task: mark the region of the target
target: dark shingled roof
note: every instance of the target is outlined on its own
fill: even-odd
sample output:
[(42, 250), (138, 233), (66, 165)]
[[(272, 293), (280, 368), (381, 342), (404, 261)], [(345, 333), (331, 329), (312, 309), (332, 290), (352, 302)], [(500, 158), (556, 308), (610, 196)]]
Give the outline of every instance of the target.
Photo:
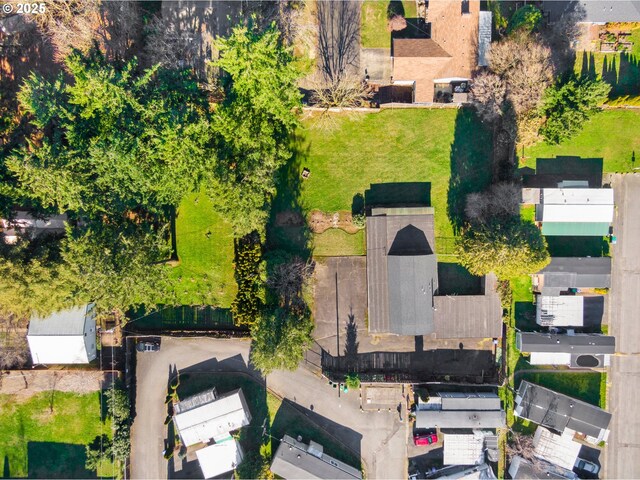
[(280, 443), (272, 461), (271, 471), (280, 477), (286, 479), (337, 479), (342, 480), (361, 479), (362, 475), (359, 470), (323, 453), (321, 446), (312, 441), (310, 445), (298, 441), (286, 434)]
[(576, 354), (611, 354), (615, 353), (615, 337), (596, 334), (576, 334), (572, 335), (543, 333), (522, 332), (517, 334), (517, 345), (519, 350), (526, 353), (537, 352), (569, 353)]
[[(404, 209), (403, 214), (387, 214), (383, 208), (375, 215), (367, 217), (367, 274), (369, 309), (369, 331), (373, 333), (392, 333), (400, 335), (426, 335), (434, 332), (432, 300), (433, 294), (437, 289), (437, 264), (433, 249), (435, 243), (434, 228), (434, 218), (432, 213), (410, 214), (411, 209)], [(390, 208), (389, 213), (399, 212)]]
[(607, 430), (611, 419), (611, 414), (595, 406), (526, 381), (522, 381), (517, 392), (515, 413), (521, 417), (558, 432), (562, 432), (567, 428), (595, 438), (601, 437), (602, 431)]
[(556, 287), (564, 289), (573, 288), (610, 288), (611, 264), (611, 257), (552, 257), (550, 264), (539, 272), (538, 275), (544, 275), (544, 288), (551, 287)]
[(433, 40), (424, 38), (394, 38), (392, 44), (392, 57), (452, 57), (444, 49)]
[(542, 7), (543, 11), (549, 13), (551, 22), (558, 22), (564, 12), (570, 12), (576, 9), (584, 11), (584, 15), (579, 20), (583, 22), (603, 23), (614, 22), (640, 22), (640, 1), (618, 0), (544, 0)]

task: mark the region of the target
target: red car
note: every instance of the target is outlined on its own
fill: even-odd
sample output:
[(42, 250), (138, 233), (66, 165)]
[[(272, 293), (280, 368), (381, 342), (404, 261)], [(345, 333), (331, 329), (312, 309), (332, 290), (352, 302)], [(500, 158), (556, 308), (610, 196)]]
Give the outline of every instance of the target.
[(413, 440), (415, 445), (418, 446), (429, 445), (437, 443), (438, 439), (437, 435), (435, 431), (429, 431), (427, 432), (414, 434)]

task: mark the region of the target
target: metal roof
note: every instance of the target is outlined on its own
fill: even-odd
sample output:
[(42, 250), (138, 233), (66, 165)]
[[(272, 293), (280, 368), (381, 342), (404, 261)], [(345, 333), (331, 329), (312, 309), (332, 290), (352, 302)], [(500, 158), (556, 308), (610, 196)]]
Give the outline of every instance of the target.
[(585, 1), (569, 0), (545, 0), (542, 7), (543, 11), (549, 14), (551, 22), (557, 22), (563, 13), (572, 11), (576, 9), (583, 12), (580, 18), (580, 22), (593, 23), (626, 22), (640, 22), (640, 1), (618, 0), (589, 0)]
[(242, 450), (238, 442), (233, 438), (223, 442), (214, 444), (198, 450), (195, 452), (205, 479), (212, 478), (234, 470), (242, 461), (243, 457)]
[(213, 400), (208, 390), (205, 394), (187, 398), (176, 405), (174, 420), (175, 425), (186, 446), (207, 442), (212, 439), (221, 437), (250, 423), (251, 415), (241, 388)]
[(557, 222), (580, 223), (611, 223), (613, 219), (614, 208), (613, 205), (589, 205), (585, 204), (579, 205), (541, 204), (536, 205), (536, 220), (544, 222)]
[(609, 288), (611, 275), (611, 257), (551, 257), (551, 263), (537, 273), (544, 276), (544, 288), (548, 287), (573, 288)]
[(82, 336), (84, 332), (86, 319), (92, 317), (95, 304), (89, 304), (55, 312), (48, 316), (44, 317), (34, 315), (30, 320), (28, 330), (28, 336), (39, 336), (43, 335), (54, 336), (79, 335)]
[(285, 435), (276, 451), (271, 464), (271, 471), (278, 476), (285, 479), (336, 479), (340, 480), (361, 479), (363, 475), (359, 470), (323, 453), (321, 446), (313, 442), (306, 444), (296, 440), (288, 435)]
[(604, 236), (608, 234), (610, 225), (610, 222), (544, 222), (542, 225), (542, 234), (548, 236)]
[(517, 335), (517, 346), (519, 350), (526, 353), (535, 352), (558, 352), (576, 354), (580, 353), (585, 354), (611, 354), (615, 353), (615, 337), (598, 334), (559, 334), (545, 333), (519, 332)]
[(567, 428), (600, 440), (606, 439), (609, 424), (611, 420), (611, 414), (597, 407), (538, 385), (526, 381), (522, 381), (517, 392), (515, 414), (518, 416), (529, 420), (558, 432), (562, 432)]
[(614, 206), (614, 193), (613, 189), (607, 188), (542, 188), (541, 204), (550, 205), (601, 205)]
[(484, 459), (484, 434), (479, 432), (472, 434), (443, 434), (443, 465), (474, 465), (483, 463)]
[(575, 327), (584, 325), (584, 297), (580, 296), (565, 295), (557, 296), (546, 296), (542, 295), (537, 298), (536, 311), (536, 323), (542, 326), (560, 326), (564, 327), (571, 326)]
[(559, 480), (573, 480), (579, 477), (571, 470), (564, 469), (558, 466), (554, 465), (542, 460), (535, 466), (530, 462), (519, 456), (511, 457), (508, 472), (512, 479), (521, 480), (536, 480), (540, 479)]
[(416, 419), (415, 426), (419, 429), (436, 428), (460, 428), (464, 429), (485, 428), (500, 428), (505, 426), (505, 412), (500, 410), (483, 411), (471, 410), (421, 410), (416, 412)]
[(492, 11), (480, 11), (479, 14), (478, 41), (478, 66), (485, 67), (483, 66), (488, 66), (488, 54), (490, 50), (492, 27)]
[(559, 435), (554, 433), (542, 427), (538, 427), (534, 435), (533, 443), (535, 456), (543, 459), (562, 468), (569, 470), (573, 469), (577, 458), (582, 446), (580, 443), (573, 441), (573, 434)]
[(480, 410), (484, 411), (493, 410), (500, 410), (501, 406), (500, 398), (497, 394), (489, 392), (473, 392), (469, 393), (463, 392), (437, 392), (441, 399), (442, 410)]

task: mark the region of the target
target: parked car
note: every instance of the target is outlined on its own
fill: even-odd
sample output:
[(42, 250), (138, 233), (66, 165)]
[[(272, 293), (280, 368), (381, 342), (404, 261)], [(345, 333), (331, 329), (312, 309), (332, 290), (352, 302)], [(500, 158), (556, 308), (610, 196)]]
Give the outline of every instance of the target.
[(159, 351), (161, 345), (157, 342), (147, 341), (141, 341), (137, 343), (136, 347), (137, 351), (142, 352), (154, 352)]
[(580, 470), (594, 474), (598, 473), (600, 469), (599, 465), (585, 459), (577, 458), (576, 462), (574, 467)]
[(429, 445), (437, 443), (438, 439), (437, 434), (435, 430), (430, 430), (428, 431), (414, 434), (413, 440), (415, 445), (418, 446)]

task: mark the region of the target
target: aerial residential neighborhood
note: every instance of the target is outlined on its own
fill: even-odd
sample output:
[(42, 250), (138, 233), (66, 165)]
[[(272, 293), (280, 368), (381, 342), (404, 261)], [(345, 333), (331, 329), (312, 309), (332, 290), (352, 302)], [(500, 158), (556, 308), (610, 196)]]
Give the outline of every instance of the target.
[(640, 164), (640, 0), (45, 0), (31, 3), (4, 0), (0, 13), (0, 450), (2, 478), (139, 479), (640, 479), (640, 254)]

